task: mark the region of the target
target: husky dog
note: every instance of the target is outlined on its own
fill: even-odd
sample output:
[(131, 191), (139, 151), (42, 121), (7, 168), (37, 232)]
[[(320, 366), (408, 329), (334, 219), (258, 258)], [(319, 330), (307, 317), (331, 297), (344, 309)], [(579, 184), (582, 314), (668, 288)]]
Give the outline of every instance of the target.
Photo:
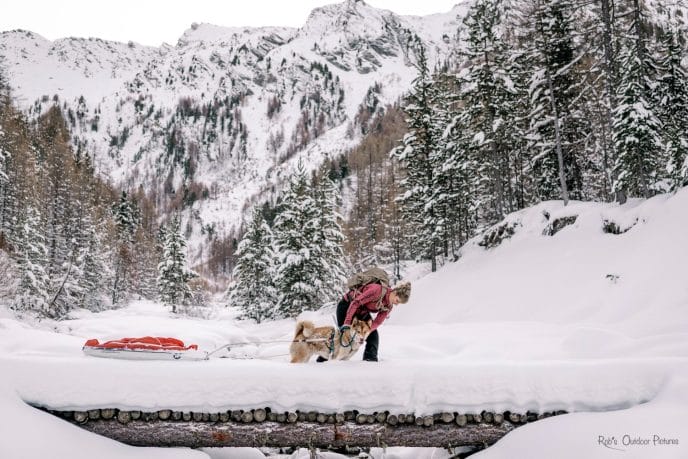
[(371, 321), (365, 321), (354, 318), (351, 327), (343, 332), (332, 326), (315, 327), (311, 321), (301, 321), (297, 323), (294, 338), (290, 346), (291, 363), (305, 363), (314, 355), (318, 355), (326, 359), (339, 360), (347, 360), (352, 357), (364, 342), (366, 337), (370, 333)]

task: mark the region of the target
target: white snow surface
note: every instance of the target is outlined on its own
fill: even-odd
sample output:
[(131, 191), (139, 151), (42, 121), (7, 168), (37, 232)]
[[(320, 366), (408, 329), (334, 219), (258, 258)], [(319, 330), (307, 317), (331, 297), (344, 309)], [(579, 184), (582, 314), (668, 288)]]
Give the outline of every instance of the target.
[[(208, 319), (176, 316), (159, 304), (139, 301), (123, 309), (98, 313), (79, 311), (64, 322), (21, 322), (0, 307), (0, 403), (4, 411), (0, 426), (0, 458), (85, 457), (206, 457), (221, 458), (262, 457), (256, 449), (169, 450), (130, 448), (90, 434), (31, 407), (25, 403), (64, 410), (113, 407), (148, 411), (162, 409), (218, 412), (222, 410), (267, 407), (279, 410), (346, 410), (430, 413), (444, 411), (479, 412), (483, 410), (542, 411), (564, 409), (572, 413), (521, 426), (475, 458), (604, 458), (619, 457), (688, 458), (688, 312), (688, 187), (675, 195), (665, 195), (620, 206), (613, 204), (547, 202), (507, 216), (506, 222), (515, 224), (516, 234), (490, 250), (479, 246), (479, 236), (463, 247), (460, 260), (446, 265), (435, 273), (423, 275), (424, 267), (414, 266), (406, 271), (414, 286), (410, 303), (397, 306), (381, 329), (380, 363), (361, 362), (360, 354), (345, 362), (289, 364), (287, 353), (295, 323), (292, 319), (260, 324), (236, 320), (237, 310), (219, 307), (207, 312)], [(133, 361), (102, 359), (83, 355), (81, 347), (87, 338), (107, 339), (145, 335), (177, 337), (209, 351), (227, 343), (236, 343), (226, 357), (204, 361)], [(372, 454), (384, 458), (450, 457), (444, 450), (390, 449)], [(553, 219), (575, 215), (576, 221), (550, 237), (542, 232)], [(332, 324), (332, 307), (301, 314), (320, 324)], [(603, 233), (603, 222), (610, 219), (627, 232), (619, 235)], [(31, 441), (39, 430), (47, 447)], [(292, 458), (308, 457), (307, 451), (297, 451)], [(328, 452), (320, 457), (341, 457)]]

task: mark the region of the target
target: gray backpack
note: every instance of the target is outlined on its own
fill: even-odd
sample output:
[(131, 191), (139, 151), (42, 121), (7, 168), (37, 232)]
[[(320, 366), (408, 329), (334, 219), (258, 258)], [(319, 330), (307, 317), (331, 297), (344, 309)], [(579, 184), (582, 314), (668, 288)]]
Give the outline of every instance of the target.
[(368, 284), (376, 283), (388, 287), (390, 286), (389, 276), (382, 268), (374, 267), (358, 273), (347, 280), (346, 286), (347, 290), (358, 290)]

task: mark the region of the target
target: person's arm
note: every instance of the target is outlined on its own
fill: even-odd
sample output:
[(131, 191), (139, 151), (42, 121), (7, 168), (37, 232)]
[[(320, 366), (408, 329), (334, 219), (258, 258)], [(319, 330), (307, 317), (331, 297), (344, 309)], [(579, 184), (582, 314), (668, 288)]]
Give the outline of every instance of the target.
[(387, 317), (389, 314), (389, 310), (385, 310), (387, 311), (383, 311), (379, 312), (373, 321), (371, 325), (370, 333), (371, 331), (371, 333), (378, 328)]
[(351, 326), (353, 318), (356, 313), (361, 306), (368, 303), (377, 301), (382, 293), (382, 286), (378, 284), (370, 284), (362, 288), (364, 289), (352, 300), (349, 307), (344, 321), (343, 326)]

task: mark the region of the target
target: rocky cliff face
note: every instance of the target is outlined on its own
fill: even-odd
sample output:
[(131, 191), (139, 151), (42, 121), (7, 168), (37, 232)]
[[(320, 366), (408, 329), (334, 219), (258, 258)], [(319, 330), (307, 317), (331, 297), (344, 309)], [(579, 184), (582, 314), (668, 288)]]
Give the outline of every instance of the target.
[(31, 32), (13, 31), (0, 33), (0, 63), (20, 106), (34, 117), (58, 102), (67, 115), (75, 147), (90, 155), (101, 173), (128, 187), (144, 187), (164, 209), (185, 208), (187, 233), (198, 241), (203, 233), (217, 235), (239, 223), (248, 201), (278, 188), (298, 159), (314, 169), (326, 158), (341, 154), (360, 140), (360, 110), (376, 111), (400, 98), (415, 76), (415, 53), (421, 43), (427, 48), (431, 64), (446, 59), (468, 5), (458, 5), (448, 13), (422, 17), (406, 17), (371, 7), (359, 0), (351, 0), (313, 10), (303, 28), (232, 28), (193, 23), (175, 45), (156, 48), (92, 39), (67, 38), (51, 42)]

